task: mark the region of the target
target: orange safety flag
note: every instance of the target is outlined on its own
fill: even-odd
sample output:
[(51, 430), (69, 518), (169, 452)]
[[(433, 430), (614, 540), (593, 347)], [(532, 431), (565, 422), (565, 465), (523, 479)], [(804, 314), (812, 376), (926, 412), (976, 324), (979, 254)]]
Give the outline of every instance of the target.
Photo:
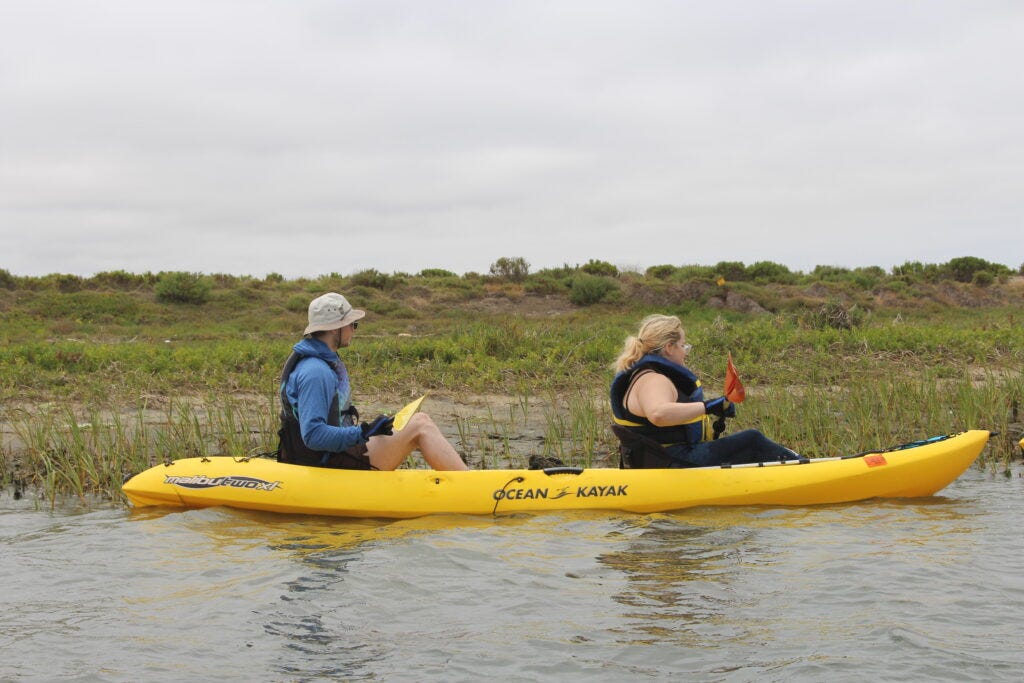
[(731, 352), (728, 357), (727, 368), (724, 385), (724, 394), (727, 399), (734, 403), (739, 403), (745, 400), (745, 389), (739, 377), (731, 357)]

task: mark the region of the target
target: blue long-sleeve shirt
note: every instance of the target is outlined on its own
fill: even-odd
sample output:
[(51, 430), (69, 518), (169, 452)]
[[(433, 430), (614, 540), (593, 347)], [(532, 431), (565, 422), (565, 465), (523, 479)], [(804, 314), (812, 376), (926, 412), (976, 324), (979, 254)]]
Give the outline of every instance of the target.
[(292, 348), (303, 357), (296, 365), (285, 384), (285, 393), (299, 422), (302, 441), (311, 449), (323, 452), (341, 452), (351, 447), (365, 443), (360, 426), (333, 426), (328, 423), (328, 414), (334, 400), (338, 398), (338, 411), (345, 411), (350, 405), (348, 384), (344, 366), (338, 355), (317, 338), (304, 338)]

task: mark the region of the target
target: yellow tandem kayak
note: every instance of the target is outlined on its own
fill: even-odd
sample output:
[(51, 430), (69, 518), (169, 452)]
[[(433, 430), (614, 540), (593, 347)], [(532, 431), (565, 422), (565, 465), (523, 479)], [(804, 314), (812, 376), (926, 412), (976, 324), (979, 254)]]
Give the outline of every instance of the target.
[(191, 508), (221, 506), (286, 513), (357, 517), (410, 518), (439, 513), (484, 514), (575, 509), (601, 509), (648, 513), (698, 506), (805, 505), (846, 502), (874, 498), (913, 498), (933, 495), (957, 478), (977, 458), (989, 439), (989, 431), (974, 430), (874, 452), (842, 457), (757, 465), (679, 469), (552, 468), (545, 470), (477, 470), (460, 472), (408, 469), (384, 472), (329, 469), (286, 464), (265, 458), (238, 459), (226, 456), (182, 459), (153, 467), (125, 481), (123, 492), (135, 506), (175, 506)]

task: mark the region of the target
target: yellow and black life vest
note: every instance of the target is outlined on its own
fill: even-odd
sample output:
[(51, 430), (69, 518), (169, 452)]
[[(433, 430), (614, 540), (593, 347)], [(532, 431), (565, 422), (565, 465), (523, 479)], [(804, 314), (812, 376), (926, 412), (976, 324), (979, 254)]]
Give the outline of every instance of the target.
[(712, 438), (711, 419), (706, 414), (684, 424), (661, 427), (655, 425), (646, 418), (632, 413), (625, 407), (625, 397), (634, 379), (641, 373), (653, 371), (670, 379), (678, 392), (677, 402), (703, 402), (704, 396), (701, 381), (687, 368), (655, 354), (647, 354), (632, 366), (616, 375), (611, 384), (610, 396), (614, 422), (644, 436), (651, 438), (664, 445), (684, 443), (693, 445)]

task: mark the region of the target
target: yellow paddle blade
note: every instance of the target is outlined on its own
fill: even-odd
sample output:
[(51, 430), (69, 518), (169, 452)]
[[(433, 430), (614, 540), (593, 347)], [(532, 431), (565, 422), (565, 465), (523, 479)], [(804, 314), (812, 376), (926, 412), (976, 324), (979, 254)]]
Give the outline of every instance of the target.
[(418, 411), (421, 404), (427, 395), (424, 395), (406, 405), (396, 413), (394, 417), (393, 428), (394, 431), (401, 431), (414, 414)]

